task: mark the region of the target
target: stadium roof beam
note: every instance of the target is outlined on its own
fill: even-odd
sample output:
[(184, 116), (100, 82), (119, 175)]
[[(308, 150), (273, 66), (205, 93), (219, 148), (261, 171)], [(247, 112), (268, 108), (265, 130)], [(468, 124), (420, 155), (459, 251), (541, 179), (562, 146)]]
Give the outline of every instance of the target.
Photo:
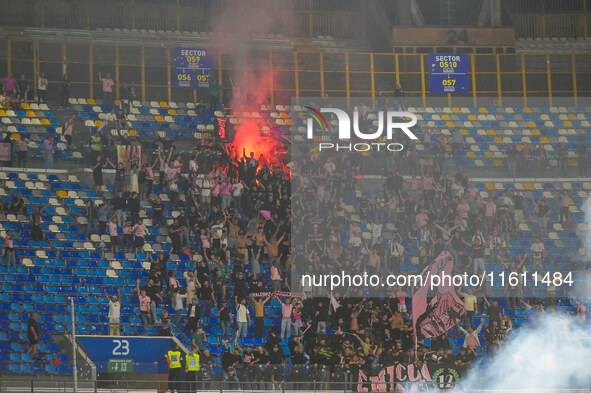
[(416, 0), (400, 0), (398, 3), (398, 24), (407, 26), (411, 25), (422, 26), (425, 24), (422, 12)]
[(501, 16), (501, 0), (484, 0), (479, 17), (477, 22), (477, 26), (480, 27), (488, 26), (495, 27), (500, 27), (502, 23)]

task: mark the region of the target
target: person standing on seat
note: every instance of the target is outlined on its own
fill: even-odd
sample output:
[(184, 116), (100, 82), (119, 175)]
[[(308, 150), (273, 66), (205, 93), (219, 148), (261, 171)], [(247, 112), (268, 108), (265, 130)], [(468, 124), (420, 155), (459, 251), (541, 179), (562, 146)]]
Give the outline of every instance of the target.
[(177, 344), (173, 342), (171, 349), (162, 357), (158, 360), (153, 363), (157, 365), (157, 364), (166, 359), (168, 364), (169, 371), (168, 384), (168, 388), (171, 393), (181, 393), (181, 353)]
[(13, 238), (11, 233), (10, 231), (6, 231), (6, 233), (4, 237), (5, 250), (4, 254), (6, 259), (7, 266), (11, 266), (15, 268), (16, 268), (16, 255), (15, 251)]
[(103, 105), (109, 112), (112, 108), (113, 104), (113, 88), (115, 85), (115, 83), (111, 77), (111, 73), (107, 73), (106, 77), (102, 77), (101, 73), (99, 73), (99, 81), (102, 82), (103, 100)]
[(29, 314), (29, 319), (27, 323), (27, 337), (29, 341), (30, 345), (29, 349), (27, 351), (30, 355), (34, 362), (37, 351), (37, 347), (40, 339), (40, 333), (37, 321), (36, 322), (37, 315), (36, 311)]
[(107, 298), (109, 306), (109, 311), (108, 315), (109, 319), (109, 335), (119, 336), (120, 332), (120, 321), (121, 297), (120, 290), (117, 288), (118, 294), (109, 297), (105, 288), (104, 293)]
[(200, 370), (200, 358), (197, 346), (193, 345), (190, 353), (185, 356), (185, 365), (187, 388), (188, 393), (196, 393), (197, 389), (197, 376)]

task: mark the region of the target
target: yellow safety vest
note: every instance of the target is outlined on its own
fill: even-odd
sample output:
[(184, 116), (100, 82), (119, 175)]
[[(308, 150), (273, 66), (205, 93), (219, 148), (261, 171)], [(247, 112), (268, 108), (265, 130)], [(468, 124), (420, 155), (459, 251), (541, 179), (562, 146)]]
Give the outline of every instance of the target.
[(195, 353), (192, 355), (190, 354), (186, 355), (186, 365), (187, 371), (200, 371), (199, 354)]
[(101, 149), (101, 138), (100, 136), (92, 135), (91, 138), (91, 149), (95, 151), (100, 151)]
[(170, 369), (179, 368), (181, 367), (181, 362), (180, 360), (181, 356), (181, 352), (179, 351), (174, 351), (170, 350), (172, 351), (168, 351), (167, 355), (169, 366)]

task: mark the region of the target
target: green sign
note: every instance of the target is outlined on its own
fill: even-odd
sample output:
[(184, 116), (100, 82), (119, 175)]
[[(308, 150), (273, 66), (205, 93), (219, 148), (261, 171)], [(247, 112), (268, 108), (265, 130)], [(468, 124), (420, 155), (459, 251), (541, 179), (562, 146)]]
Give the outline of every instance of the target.
[(455, 369), (451, 368), (440, 368), (434, 372), (432, 376), (432, 380), (436, 390), (442, 391), (447, 390), (456, 389), (459, 383), (460, 379), (459, 373)]
[(129, 373), (133, 372), (134, 364), (133, 359), (109, 359), (108, 366), (108, 372), (117, 373)]

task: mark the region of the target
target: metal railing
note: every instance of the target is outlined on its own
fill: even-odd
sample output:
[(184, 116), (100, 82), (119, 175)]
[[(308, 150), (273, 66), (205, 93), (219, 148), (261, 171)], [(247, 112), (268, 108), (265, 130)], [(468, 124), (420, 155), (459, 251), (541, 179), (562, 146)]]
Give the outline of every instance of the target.
[[(120, 45), (116, 42), (95, 44), (69, 43), (65, 37), (63, 44), (44, 42), (42, 37), (19, 36), (18, 40), (9, 37), (0, 41), (0, 74), (10, 72), (18, 76), (23, 72), (29, 80), (34, 80), (43, 71), (49, 80), (48, 97), (54, 102), (60, 99), (62, 73), (67, 72), (70, 76), (72, 97), (101, 98), (101, 87), (97, 74), (110, 72), (117, 84), (114, 95), (119, 99), (119, 83), (135, 84), (136, 98), (142, 100), (195, 102), (199, 99), (208, 99), (208, 91), (203, 89), (175, 89), (171, 56), (173, 48), (160, 45), (158, 41), (145, 39), (145, 46)], [(268, 96), (270, 104), (288, 103), (292, 97), (346, 97), (349, 105), (354, 105), (356, 97), (372, 97), (374, 105), (380, 93), (385, 97), (393, 96), (395, 83), (400, 83), (408, 96), (420, 98), (424, 107), (428, 98), (449, 96), (450, 107), (457, 98), (450, 95), (433, 95), (429, 93), (429, 67), (427, 54), (409, 53), (367, 53), (351, 52), (341, 53), (269, 50), (262, 50), (251, 54), (251, 59), (243, 71), (256, 73), (271, 72), (274, 78)], [(552, 106), (554, 99), (571, 96), (573, 105), (577, 105), (579, 97), (591, 96), (591, 54), (518, 54), (468, 53), (470, 77), (470, 93), (462, 96), (470, 99), (473, 107), (494, 99), (501, 104), (505, 98), (518, 97), (522, 106), (527, 106), (531, 97), (546, 97), (548, 106)], [(237, 71), (234, 62), (219, 54), (215, 61), (213, 75), (222, 84), (221, 99), (228, 106), (233, 92), (229, 77)], [(36, 84), (30, 83), (33, 91)]]

